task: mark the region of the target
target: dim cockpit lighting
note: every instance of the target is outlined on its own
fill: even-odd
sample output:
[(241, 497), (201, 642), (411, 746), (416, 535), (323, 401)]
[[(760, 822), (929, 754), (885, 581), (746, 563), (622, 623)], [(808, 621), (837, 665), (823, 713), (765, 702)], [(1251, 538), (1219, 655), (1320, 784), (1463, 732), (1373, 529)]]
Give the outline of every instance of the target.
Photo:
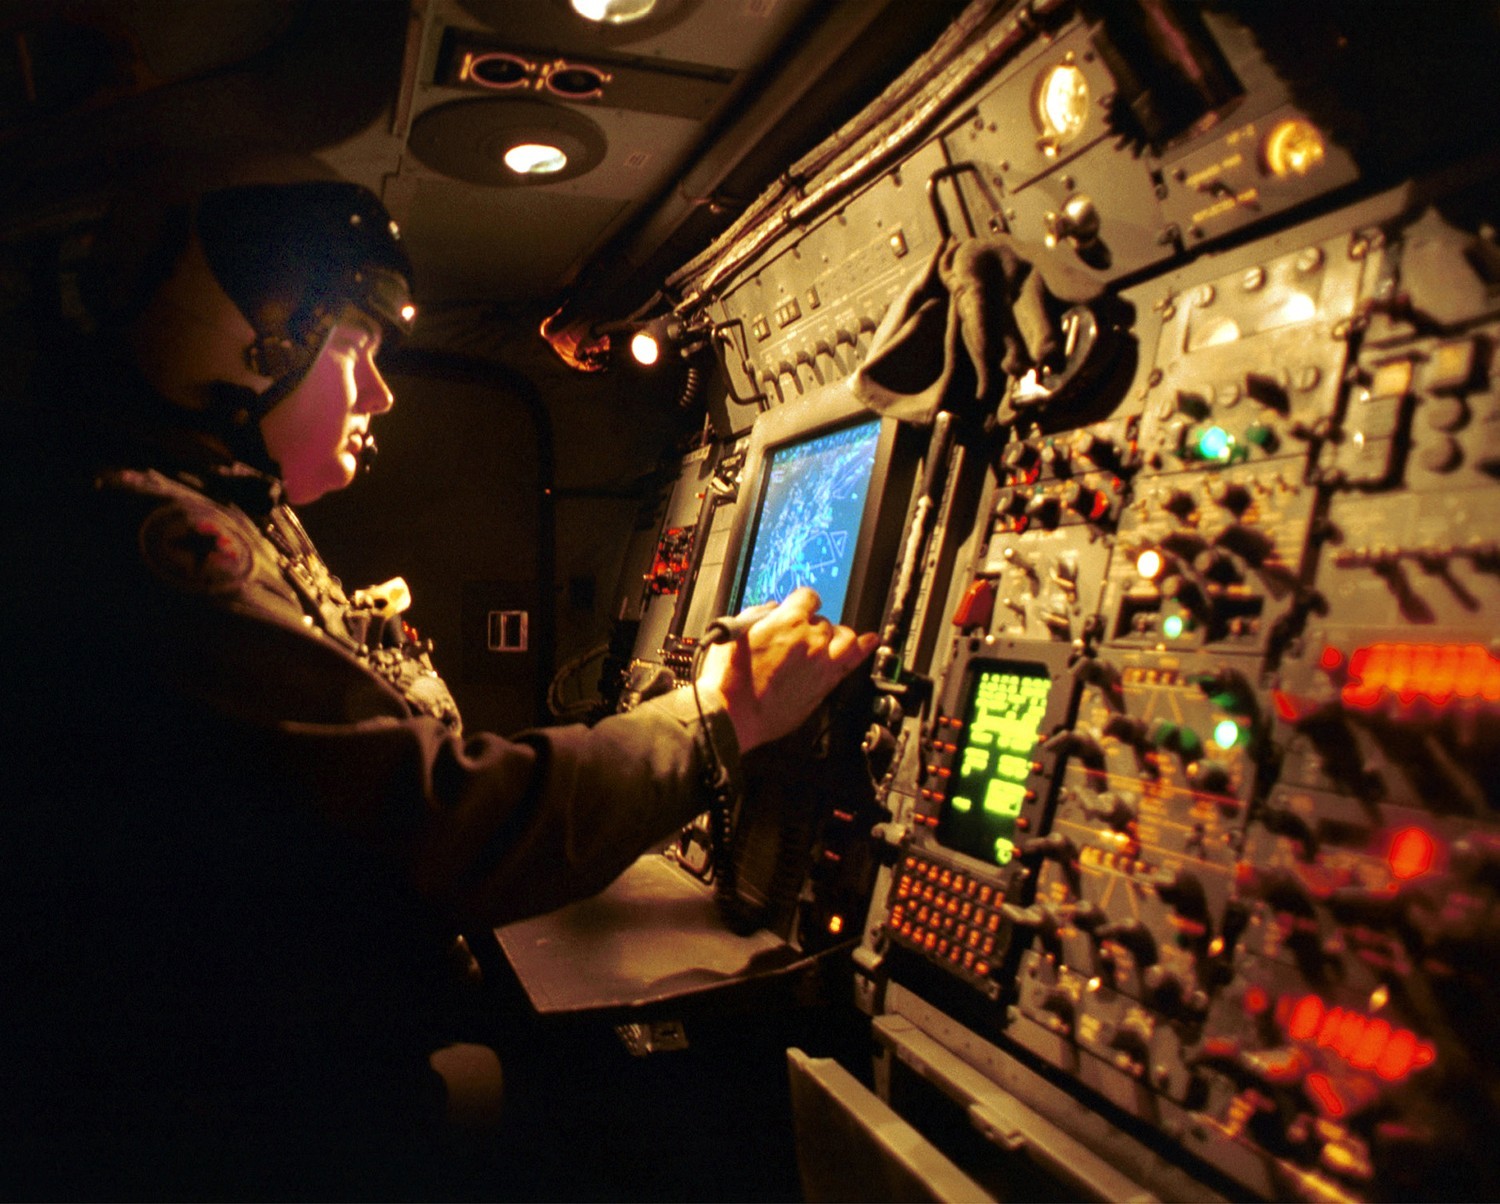
[(528, 176), (550, 175), (562, 171), (568, 164), (567, 155), (557, 146), (539, 143), (522, 143), (511, 147), (504, 153), (503, 160), (508, 168), (519, 175)]
[(626, 24), (649, 16), (656, 6), (656, 0), (571, 0), (571, 6), (577, 14), (588, 20), (606, 24)]

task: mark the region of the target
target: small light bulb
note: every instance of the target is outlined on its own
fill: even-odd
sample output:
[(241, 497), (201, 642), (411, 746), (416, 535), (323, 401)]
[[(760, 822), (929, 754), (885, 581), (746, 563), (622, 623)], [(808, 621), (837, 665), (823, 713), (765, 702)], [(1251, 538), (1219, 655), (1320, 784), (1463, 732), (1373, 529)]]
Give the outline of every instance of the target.
[(630, 348), (633, 357), (640, 365), (649, 366), (657, 363), (660, 357), (660, 345), (655, 337), (645, 330), (636, 333), (631, 339)]
[(414, 320), (416, 313), (416, 306), (409, 304), (402, 306), (401, 312), (401, 316), (404, 321), (409, 322)]
[(1185, 622), (1181, 615), (1173, 614), (1165, 617), (1162, 624), (1162, 629), (1165, 636), (1170, 639), (1175, 639), (1181, 636), (1185, 629)]
[(505, 152), (503, 159), (509, 169), (521, 175), (549, 175), (563, 170), (568, 162), (566, 154), (558, 147), (546, 144), (524, 143), (512, 147)]
[(645, 17), (655, 8), (656, 0), (571, 0), (574, 11), (587, 20), (609, 24), (625, 24)]
[(1137, 573), (1145, 579), (1154, 579), (1161, 573), (1164, 563), (1160, 553), (1153, 549), (1147, 549), (1140, 554), (1136, 562)]
[(1221, 748), (1227, 749), (1236, 745), (1240, 737), (1240, 729), (1237, 723), (1229, 719), (1223, 719), (1215, 726), (1213, 736), (1214, 743)]

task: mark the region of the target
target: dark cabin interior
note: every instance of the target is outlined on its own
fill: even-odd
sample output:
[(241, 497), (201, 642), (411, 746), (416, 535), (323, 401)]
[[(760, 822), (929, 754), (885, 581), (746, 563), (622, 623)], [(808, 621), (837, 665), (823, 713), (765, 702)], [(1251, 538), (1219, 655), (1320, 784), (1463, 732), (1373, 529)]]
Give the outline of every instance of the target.
[[(694, 971), (691, 990), (608, 999), (617, 966), (577, 961), (576, 1006), (550, 1004), (539, 981), (591, 941), (587, 909), (473, 948), (486, 983), (474, 1025), (503, 1055), (507, 1127), (432, 1198), (652, 1200), (1492, 1198), (1500, 1180), (1482, 1144), (1500, 1110), (1492, 1011), (1500, 899), (1495, 631), (1500, 396), (1490, 378), (1500, 327), (1493, 74), (1500, 24), (1495, 4), (1241, 3), (1231, 0), (81, 0), (0, 0), (0, 402), (14, 425), (48, 325), (79, 316), (78, 274), (113, 180), (149, 157), (207, 152), (309, 156), (382, 198), (415, 264), (416, 328), (380, 358), (397, 403), (381, 421), (379, 469), (301, 515), (332, 569), (348, 584), (406, 578), (412, 612), (473, 732), (595, 722), (686, 667), (749, 539), (748, 483), (782, 438), (773, 420), (839, 404), (942, 247), (1008, 237), (1037, 263), (1058, 342), (1023, 373), (1015, 317), (980, 350), (949, 325), (947, 354), (962, 352), (952, 430), (904, 411), (859, 542), (863, 613), (892, 633), (847, 750), (861, 780), (845, 815), (838, 788), (806, 803), (852, 820), (855, 837), (797, 828), (813, 867), (721, 944), (745, 960), (739, 972)], [(1028, 735), (1006, 827), (963, 837), (960, 750), (991, 683), (1053, 686)], [(938, 876), (995, 894), (996, 967), (947, 957), (949, 920), (910, 922)], [(653, 321), (676, 323), (681, 353), (637, 364), (629, 336)], [(654, 855), (696, 891), (710, 881), (688, 832)], [(651, 962), (673, 927), (659, 916), (608, 949)], [(882, 396), (924, 397), (926, 363), (898, 362)], [(505, 158), (525, 143), (552, 148), (528, 171)], [(803, 797), (768, 770), (777, 806)]]

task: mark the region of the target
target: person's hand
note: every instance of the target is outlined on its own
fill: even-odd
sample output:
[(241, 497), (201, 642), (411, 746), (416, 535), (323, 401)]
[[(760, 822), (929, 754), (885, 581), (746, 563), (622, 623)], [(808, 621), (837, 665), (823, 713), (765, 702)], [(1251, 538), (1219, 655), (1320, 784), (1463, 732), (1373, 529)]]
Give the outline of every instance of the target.
[(808, 717), (831, 690), (875, 649), (879, 637), (872, 633), (858, 634), (817, 614), (821, 601), (813, 589), (801, 586), (733, 641), (709, 647), (697, 684), (700, 693), (717, 692), (722, 698), (743, 752), (792, 732)]

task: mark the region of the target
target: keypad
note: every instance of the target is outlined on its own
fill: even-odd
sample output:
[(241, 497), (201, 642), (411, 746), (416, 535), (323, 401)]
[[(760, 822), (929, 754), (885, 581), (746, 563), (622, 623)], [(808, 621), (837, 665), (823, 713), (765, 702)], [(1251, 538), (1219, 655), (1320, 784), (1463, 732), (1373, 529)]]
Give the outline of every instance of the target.
[(1004, 893), (982, 878), (909, 851), (898, 868), (889, 897), (886, 930), (893, 941), (916, 951), (967, 978), (989, 980), (1005, 943), (1000, 910)]

